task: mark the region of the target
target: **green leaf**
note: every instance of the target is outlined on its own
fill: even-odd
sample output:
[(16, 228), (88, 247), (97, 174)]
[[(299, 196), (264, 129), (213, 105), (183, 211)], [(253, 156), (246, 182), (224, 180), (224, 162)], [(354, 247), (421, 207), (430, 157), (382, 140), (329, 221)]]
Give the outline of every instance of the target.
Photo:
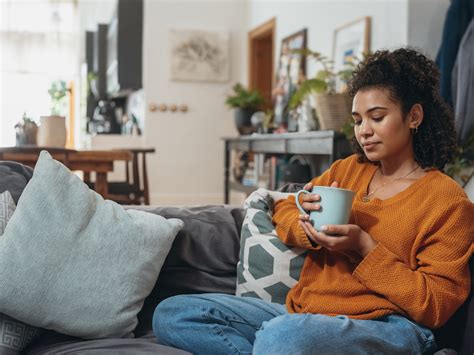
[(236, 108), (251, 109), (257, 109), (264, 104), (265, 101), (261, 93), (257, 90), (253, 90), (247, 89), (240, 83), (236, 83), (233, 87), (234, 93), (226, 97), (225, 103), (230, 107)]
[(307, 95), (313, 92), (321, 93), (325, 92), (327, 88), (327, 84), (324, 80), (316, 79), (310, 79), (303, 82), (293, 95), (290, 100), (289, 106), (291, 110), (292, 109), (296, 108)]

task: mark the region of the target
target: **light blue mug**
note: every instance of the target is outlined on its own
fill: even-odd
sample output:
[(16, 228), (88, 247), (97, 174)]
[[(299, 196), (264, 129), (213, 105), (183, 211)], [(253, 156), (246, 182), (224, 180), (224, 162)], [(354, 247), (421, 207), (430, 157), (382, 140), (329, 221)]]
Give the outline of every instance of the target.
[(305, 190), (301, 190), (296, 193), (296, 205), (303, 214), (308, 214), (302, 207), (299, 201), (300, 195), (308, 193), (316, 194), (320, 196), (320, 201), (313, 202), (320, 205), (321, 209), (310, 211), (310, 220), (317, 231), (321, 231), (321, 226), (332, 224), (348, 224), (353, 200), (355, 194), (353, 191), (346, 189), (323, 186), (314, 186), (311, 192)]

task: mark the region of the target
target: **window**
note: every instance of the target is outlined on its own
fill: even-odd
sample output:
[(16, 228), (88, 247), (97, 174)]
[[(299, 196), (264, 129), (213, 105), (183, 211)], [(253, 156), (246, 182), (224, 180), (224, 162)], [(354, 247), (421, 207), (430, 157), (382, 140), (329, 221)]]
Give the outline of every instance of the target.
[(79, 45), (79, 25), (76, 1), (42, 0), (2, 0), (0, 4), (0, 146), (15, 146), (15, 133), (14, 126), (22, 117), (24, 112), (39, 123), (39, 116), (51, 114), (51, 102), (48, 91), (53, 81), (61, 79), (70, 82), (78, 82), (80, 66)]

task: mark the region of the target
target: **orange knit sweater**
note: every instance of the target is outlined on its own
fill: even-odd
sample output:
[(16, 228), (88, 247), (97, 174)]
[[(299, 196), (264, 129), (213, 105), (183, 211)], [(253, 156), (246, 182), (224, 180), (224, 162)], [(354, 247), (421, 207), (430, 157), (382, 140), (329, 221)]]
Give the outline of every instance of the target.
[(355, 155), (346, 159), (336, 161), (326, 172), (312, 180), (314, 185), (328, 186), (335, 180), (339, 186), (356, 192), (349, 223), (358, 225), (379, 243), (368, 255), (357, 264), (351, 263), (345, 255), (319, 247), (313, 247), (302, 228), (298, 224), (299, 211), (295, 204), (294, 196), (276, 203), (273, 221), (280, 239), (286, 244), (310, 249), (305, 261), (298, 284), (293, 287), (287, 296), (286, 305), (290, 312), (348, 316), (357, 319), (373, 319), (389, 314), (400, 314), (428, 327), (437, 328), (446, 322), (467, 297), (470, 291), (470, 276), (468, 266), (474, 234), (474, 205), (469, 201), (464, 192), (453, 180), (437, 170), (432, 170), (405, 190), (386, 200), (375, 199), (363, 203), (362, 198), (376, 169), (375, 165), (357, 163)]

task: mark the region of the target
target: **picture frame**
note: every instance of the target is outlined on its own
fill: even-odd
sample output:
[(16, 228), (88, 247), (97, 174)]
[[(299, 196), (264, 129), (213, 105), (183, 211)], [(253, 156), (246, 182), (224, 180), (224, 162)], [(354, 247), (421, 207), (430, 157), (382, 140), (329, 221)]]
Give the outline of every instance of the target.
[(289, 114), (287, 108), (290, 98), (300, 81), (301, 77), (306, 75), (306, 56), (296, 53), (290, 53), (294, 50), (302, 50), (307, 48), (307, 27), (300, 30), (282, 39), (276, 81), (276, 85), (273, 91), (275, 117), (274, 122), (276, 126), (286, 128), (288, 122)]
[[(332, 58), (335, 72), (346, 69), (348, 64), (354, 64), (363, 60), (364, 56), (370, 52), (371, 22), (371, 17), (367, 16), (355, 20), (335, 29), (333, 36), (333, 49)], [(336, 82), (336, 89), (338, 92), (344, 90), (344, 84), (339, 78)]]
[(173, 81), (192, 81), (215, 82), (227, 82), (230, 77), (230, 37), (228, 31), (213, 31), (201, 30), (179, 29), (169, 29), (170, 51), (170, 79)]

